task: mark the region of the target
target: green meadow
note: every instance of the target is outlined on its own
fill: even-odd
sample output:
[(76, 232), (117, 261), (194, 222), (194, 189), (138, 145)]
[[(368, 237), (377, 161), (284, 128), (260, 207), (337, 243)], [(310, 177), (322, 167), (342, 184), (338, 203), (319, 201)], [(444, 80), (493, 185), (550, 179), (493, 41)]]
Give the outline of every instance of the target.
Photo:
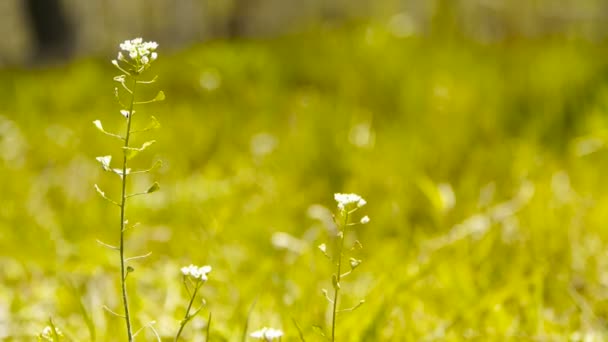
[[(371, 218), (369, 224), (353, 227), (345, 238), (349, 246), (359, 241), (363, 247), (354, 252), (363, 263), (341, 285), (341, 307), (346, 308), (366, 300), (358, 309), (337, 315), (336, 341), (601, 341), (608, 337), (608, 189), (605, 180), (608, 169), (608, 52), (605, 44), (572, 37), (516, 38), (486, 44), (459, 37), (420, 35), (397, 37), (383, 25), (370, 24), (312, 30), (277, 38), (213, 41), (177, 51), (164, 50), (159, 40), (158, 57), (150, 72), (159, 78), (142, 96), (149, 97), (163, 89), (167, 100), (138, 109), (133, 125), (141, 128), (153, 114), (163, 127), (135, 137), (134, 145), (153, 139), (157, 142), (132, 161), (132, 167), (144, 169), (161, 159), (162, 167), (148, 174), (131, 176), (128, 189), (139, 192), (157, 180), (161, 191), (131, 200), (127, 210), (128, 221), (142, 223), (126, 233), (127, 256), (152, 253), (149, 257), (131, 262), (128, 288), (135, 331), (150, 322), (165, 341), (172, 341), (188, 301), (179, 268), (192, 264), (214, 267), (201, 291), (206, 307), (184, 328), (183, 341), (205, 341), (208, 316), (212, 314), (209, 341), (241, 341), (242, 336), (267, 325), (284, 331), (283, 341), (301, 341), (298, 325), (305, 341), (323, 341), (331, 329), (331, 308), (321, 290), (332, 289), (332, 268), (317, 246), (330, 240), (335, 193), (358, 193), (368, 202), (360, 211)], [(51, 319), (70, 341), (125, 341), (124, 321), (102, 307), (121, 313), (118, 254), (97, 243), (117, 244), (120, 219), (118, 209), (96, 195), (96, 183), (111, 197), (119, 196), (121, 178), (103, 171), (95, 157), (112, 154), (118, 162), (122, 145), (97, 131), (91, 122), (100, 119), (108, 131), (124, 131), (124, 122), (114, 98), (112, 55), (79, 59), (62, 66), (27, 69), (18, 67), (0, 70), (0, 340), (33, 341)], [(137, 340), (156, 341), (152, 329), (142, 330)]]

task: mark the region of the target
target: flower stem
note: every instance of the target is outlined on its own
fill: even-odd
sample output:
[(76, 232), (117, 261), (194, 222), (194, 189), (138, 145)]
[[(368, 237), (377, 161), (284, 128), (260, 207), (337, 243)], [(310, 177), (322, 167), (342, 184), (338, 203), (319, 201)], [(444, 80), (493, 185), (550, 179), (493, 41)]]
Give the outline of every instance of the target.
[(332, 328), (331, 341), (334, 342), (335, 340), (335, 334), (336, 320), (338, 300), (339, 293), (340, 289), (341, 273), (341, 268), (344, 244), (345, 232), (347, 227), (349, 212), (345, 210), (344, 215), (344, 219), (343, 223), (342, 228), (338, 234), (339, 242), (337, 243), (338, 249), (336, 254), (338, 259), (337, 264), (337, 271), (335, 275), (334, 294), (333, 300), (332, 319)]
[(185, 326), (191, 318), (190, 315), (190, 311), (196, 295), (202, 284), (203, 283), (199, 281), (195, 287), (195, 288), (189, 302), (184, 318), (180, 323), (180, 327), (177, 333), (174, 341), (177, 342)]
[(133, 76), (133, 83), (129, 113), (127, 119), (127, 125), (124, 140), (122, 174), (122, 186), (120, 208), (120, 243), (119, 247), (121, 276), (121, 283), (122, 297), (125, 316), (124, 314), (127, 329), (128, 341), (133, 342), (133, 336), (129, 310), (126, 281), (127, 273), (124, 254), (124, 235), (126, 227), (125, 213), (127, 196), (126, 191), (128, 174), (127, 173), (127, 154), (131, 130), (131, 124), (135, 99), (135, 88), (137, 84), (137, 80)]

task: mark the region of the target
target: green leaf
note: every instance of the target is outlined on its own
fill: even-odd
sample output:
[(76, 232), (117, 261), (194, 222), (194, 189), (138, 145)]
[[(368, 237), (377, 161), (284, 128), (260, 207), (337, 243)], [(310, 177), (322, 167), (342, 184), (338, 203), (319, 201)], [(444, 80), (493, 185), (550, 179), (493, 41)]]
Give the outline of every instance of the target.
[(153, 171), (153, 170), (162, 166), (162, 162), (161, 160), (157, 160), (149, 169), (134, 171), (133, 170), (132, 174), (138, 174), (147, 173)]
[(156, 182), (151, 186), (150, 186), (146, 192), (146, 193), (150, 194), (149, 193), (157, 192), (156, 191), (160, 190), (160, 186), (159, 186), (158, 182)]
[(161, 89), (161, 92), (160, 90), (154, 99), (154, 101), (161, 101), (165, 100), (165, 95), (163, 91)]
[(131, 133), (138, 133), (145, 132), (150, 130), (159, 128), (161, 127), (160, 123), (157, 119), (156, 117), (152, 116), (150, 117), (151, 121), (147, 126), (141, 129), (131, 131)]
[(340, 285), (337, 279), (337, 277), (334, 273), (334, 275), (332, 275), (332, 284), (335, 290), (340, 289)]
[(143, 151), (156, 142), (155, 140), (151, 140), (151, 141), (144, 142), (141, 147), (137, 148), (128, 147), (124, 147), (125, 152), (128, 159), (131, 159), (137, 155), (138, 153)]
[(160, 122), (158, 121), (156, 117), (152, 116), (150, 117), (151, 121), (148, 125), (149, 126), (146, 126), (145, 130), (156, 129), (156, 128), (160, 128), (161, 126)]

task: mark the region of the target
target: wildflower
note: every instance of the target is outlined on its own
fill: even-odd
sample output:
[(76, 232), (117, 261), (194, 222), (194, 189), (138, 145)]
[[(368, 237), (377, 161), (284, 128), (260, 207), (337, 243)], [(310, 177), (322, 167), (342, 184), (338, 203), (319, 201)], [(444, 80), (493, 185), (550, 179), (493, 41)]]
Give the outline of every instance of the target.
[[(152, 61), (156, 60), (158, 56), (155, 51), (159, 45), (155, 42), (143, 42), (143, 38), (136, 38), (132, 40), (127, 40), (119, 45), (122, 50), (127, 53), (132, 62), (135, 62), (136, 66), (140, 67), (142, 66), (145, 68), (149, 67)], [(128, 62), (126, 58), (121, 51), (117, 56), (117, 60)], [(114, 60), (111, 62), (116, 65), (118, 61)]]
[(199, 279), (203, 281), (207, 281), (208, 279), (206, 275), (212, 271), (212, 267), (207, 265), (206, 266), (198, 267), (194, 265), (191, 264), (191, 265), (184, 267), (181, 268), (181, 272), (182, 272), (184, 276), (189, 276), (195, 279)]
[(370, 222), (370, 220), (369, 216), (365, 215), (367, 216), (362, 217), (360, 221), (361, 224), (366, 224)]
[(367, 203), (362, 197), (354, 193), (348, 194), (337, 193), (333, 196), (338, 203), (338, 207), (341, 211), (345, 211), (348, 207), (353, 209), (363, 207)]
[(276, 340), (280, 340), (284, 333), (280, 330), (271, 328), (263, 327), (263, 328), (250, 334), (251, 337), (259, 340), (263, 340), (268, 342), (271, 341)]

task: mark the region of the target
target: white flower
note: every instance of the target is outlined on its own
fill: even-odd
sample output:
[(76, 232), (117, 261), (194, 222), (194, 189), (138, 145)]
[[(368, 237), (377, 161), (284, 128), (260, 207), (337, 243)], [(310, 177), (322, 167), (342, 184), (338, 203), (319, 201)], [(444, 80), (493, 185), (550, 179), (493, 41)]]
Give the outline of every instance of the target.
[(268, 341), (279, 340), (283, 336), (283, 332), (280, 330), (271, 328), (263, 327), (263, 328), (250, 334), (250, 337), (260, 340)]
[(208, 279), (206, 275), (212, 271), (212, 267), (207, 265), (206, 266), (198, 267), (194, 265), (190, 264), (192, 265), (186, 266), (181, 268), (181, 272), (182, 272), (184, 276), (189, 276), (193, 278), (202, 280), (203, 281), (207, 281)]
[(348, 194), (337, 193), (333, 196), (338, 203), (338, 208), (342, 211), (346, 210), (346, 208), (350, 208), (354, 206), (358, 208), (362, 207), (367, 203), (362, 197), (354, 193)]
[[(133, 61), (139, 66), (149, 66), (152, 61), (156, 60), (158, 56), (156, 52), (153, 52), (158, 48), (158, 44), (155, 42), (143, 42), (143, 38), (136, 38), (132, 40), (127, 40), (119, 45), (122, 50), (126, 52)], [(120, 51), (118, 55), (118, 60), (124, 60), (124, 57)]]
[(366, 215), (367, 216), (362, 217), (360, 221), (361, 224), (366, 224), (370, 222), (370, 218)]

